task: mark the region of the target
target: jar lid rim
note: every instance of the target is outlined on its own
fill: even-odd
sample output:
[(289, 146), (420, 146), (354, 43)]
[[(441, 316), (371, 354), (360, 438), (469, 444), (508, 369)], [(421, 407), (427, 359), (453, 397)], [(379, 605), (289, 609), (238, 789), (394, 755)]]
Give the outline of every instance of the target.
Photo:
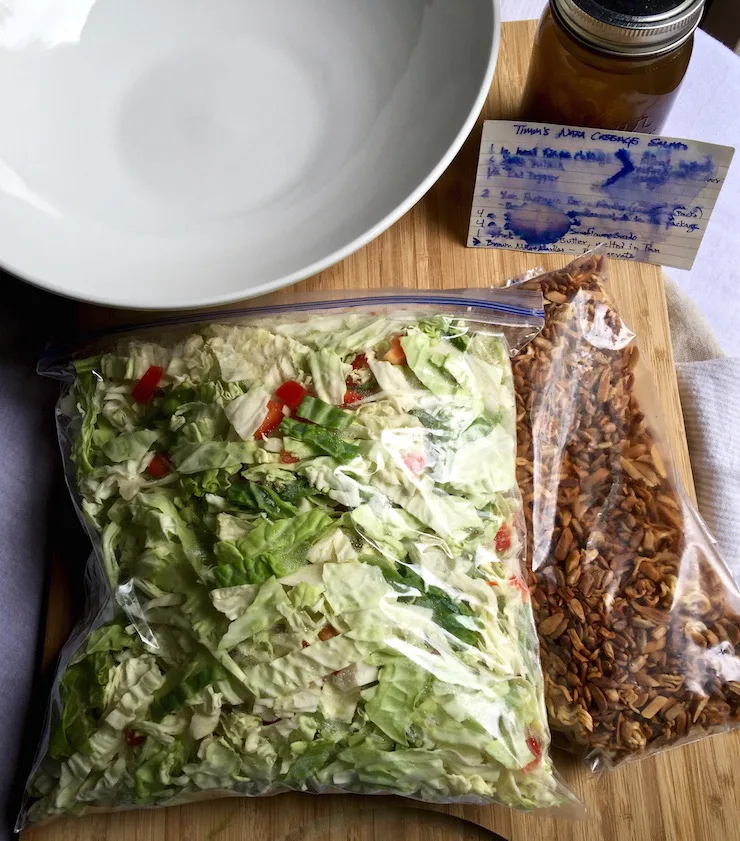
[(551, 7), (561, 21), (572, 34), (594, 47), (603, 51), (619, 55), (655, 55), (674, 49), (686, 41), (693, 33), (701, 21), (705, 0), (675, 0), (675, 6), (651, 15), (633, 15), (611, 9), (604, 5), (602, 0), (550, 0)]

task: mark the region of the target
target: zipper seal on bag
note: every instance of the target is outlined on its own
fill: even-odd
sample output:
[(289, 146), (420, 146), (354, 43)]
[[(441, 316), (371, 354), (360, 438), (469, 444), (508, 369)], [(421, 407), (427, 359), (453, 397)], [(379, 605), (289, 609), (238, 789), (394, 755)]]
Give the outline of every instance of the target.
[[(283, 314), (301, 314), (329, 310), (364, 309), (373, 307), (412, 306), (448, 307), (460, 310), (461, 315), (484, 311), (511, 317), (512, 323), (498, 322), (502, 327), (531, 325), (541, 327), (544, 323), (544, 303), (541, 293), (530, 289), (490, 288), (450, 290), (424, 294), (399, 291), (342, 298), (322, 297), (328, 293), (303, 293), (278, 303), (222, 311), (194, 312), (170, 316), (147, 322), (127, 324), (102, 330), (92, 331), (72, 343), (50, 344), (37, 364), (37, 373), (52, 378), (65, 378), (58, 368), (67, 364), (89, 345), (101, 339), (143, 333), (158, 329), (172, 329), (182, 326), (223, 322), (242, 318), (253, 319)], [(333, 292), (341, 295), (343, 290), (328, 290), (329, 295)]]

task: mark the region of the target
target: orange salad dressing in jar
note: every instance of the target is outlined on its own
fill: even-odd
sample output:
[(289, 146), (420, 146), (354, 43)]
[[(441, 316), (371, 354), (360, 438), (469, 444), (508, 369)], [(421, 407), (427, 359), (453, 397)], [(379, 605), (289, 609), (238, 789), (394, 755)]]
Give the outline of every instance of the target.
[(551, 0), (539, 23), (521, 113), (524, 119), (551, 123), (654, 133), (661, 130), (688, 67), (693, 47), (693, 34), (701, 19), (705, 0)]

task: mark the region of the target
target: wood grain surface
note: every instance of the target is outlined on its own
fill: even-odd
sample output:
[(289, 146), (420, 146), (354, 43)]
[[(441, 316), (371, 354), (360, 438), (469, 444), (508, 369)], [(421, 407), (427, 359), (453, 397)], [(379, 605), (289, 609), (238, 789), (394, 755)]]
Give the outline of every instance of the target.
[[(64, 819), (24, 833), (23, 841), (303, 841), (310, 839), (366, 841), (394, 838), (423, 841), (492, 838), (489, 829), (512, 841), (724, 841), (740, 838), (740, 732), (710, 738), (628, 766), (597, 779), (571, 758), (558, 754), (558, 766), (564, 778), (590, 809), (586, 820), (575, 821), (515, 813), (500, 807), (431, 807), (396, 799), (287, 794), (265, 799), (225, 799), (163, 809)], [(298, 286), (303, 289), (410, 287), (428, 288), (501, 286), (507, 279), (535, 266), (555, 268), (568, 261), (560, 256), (465, 248), (480, 130), (480, 123), (446, 174), (413, 210), (374, 242), (336, 266)], [(611, 262), (612, 284), (624, 318), (637, 334), (643, 354), (652, 370), (678, 468), (692, 494), (691, 474), (676, 383), (660, 268), (642, 264)], [(482, 118), (515, 118), (530, 53), (534, 23), (505, 24), (498, 68)], [(68, 632), (71, 619), (63, 550), (55, 552), (46, 638), (46, 661), (51, 664)], [(146, 315), (79, 306), (80, 327), (104, 327), (125, 321), (147, 319)]]

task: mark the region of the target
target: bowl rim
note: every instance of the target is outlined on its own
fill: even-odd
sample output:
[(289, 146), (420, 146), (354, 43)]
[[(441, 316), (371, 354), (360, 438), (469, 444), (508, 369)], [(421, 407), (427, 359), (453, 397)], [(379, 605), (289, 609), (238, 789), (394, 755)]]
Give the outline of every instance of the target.
[(470, 112), (443, 156), (417, 187), (401, 203), (369, 229), (341, 248), (324, 257), (292, 273), (261, 284), (252, 291), (244, 290), (182, 302), (144, 304), (131, 300), (110, 300), (104, 295), (75, 293), (57, 283), (26, 275), (21, 269), (0, 259), (0, 269), (33, 286), (75, 301), (118, 309), (128, 309), (146, 311), (190, 310), (216, 307), (247, 300), (272, 293), (318, 274), (350, 256), (378, 237), (410, 210), (432, 188), (449, 166), (474, 128), (490, 90), (497, 63), (500, 46), (502, 20), (499, 0), (489, 0), (492, 10), (491, 46), (485, 71)]

